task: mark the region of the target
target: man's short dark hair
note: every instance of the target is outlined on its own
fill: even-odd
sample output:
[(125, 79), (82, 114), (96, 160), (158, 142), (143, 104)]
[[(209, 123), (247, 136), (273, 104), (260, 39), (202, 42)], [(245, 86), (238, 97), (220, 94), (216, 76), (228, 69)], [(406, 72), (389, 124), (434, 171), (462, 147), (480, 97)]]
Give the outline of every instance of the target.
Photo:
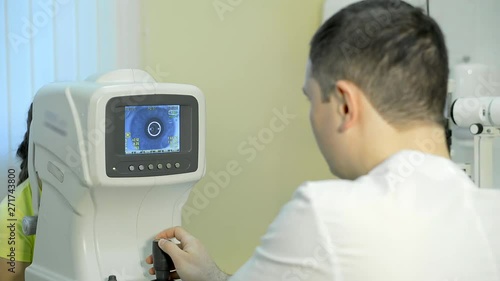
[(412, 122), (430, 121), (443, 125), (444, 117), (444, 108), (446, 101), (449, 69), (447, 52), (444, 37), (437, 23), (420, 9), (398, 0), (368, 0), (355, 3), (338, 12), (322, 25), (313, 38), (311, 44), (310, 57), (313, 68), (313, 76), (319, 83), (325, 100), (328, 100), (337, 80), (349, 80), (362, 89), (371, 103), (387, 122), (396, 125), (402, 125)]

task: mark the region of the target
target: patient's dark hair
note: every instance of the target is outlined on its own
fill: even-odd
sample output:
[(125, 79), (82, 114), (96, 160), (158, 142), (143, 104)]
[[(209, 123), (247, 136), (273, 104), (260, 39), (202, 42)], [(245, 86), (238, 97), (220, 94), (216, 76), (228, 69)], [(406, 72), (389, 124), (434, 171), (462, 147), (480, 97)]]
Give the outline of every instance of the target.
[(31, 104), (28, 112), (27, 123), (27, 129), (22, 142), (19, 146), (17, 151), (17, 155), (21, 160), (19, 177), (17, 185), (19, 185), (23, 182), (28, 179), (29, 176), (28, 171), (28, 155), (29, 139), (30, 127), (32, 119), (32, 112), (33, 104)]
[(368, 0), (355, 3), (341, 10), (324, 23), (314, 36), (311, 43), (310, 57), (313, 69), (313, 77), (319, 82), (325, 101), (328, 101), (337, 80), (349, 80), (362, 89), (371, 103), (386, 121), (394, 125), (403, 125), (414, 122), (434, 122), (444, 126), (444, 109), (446, 101), (448, 76), (449, 72), (447, 51), (443, 34), (436, 22), (421, 10), (399, 0)]

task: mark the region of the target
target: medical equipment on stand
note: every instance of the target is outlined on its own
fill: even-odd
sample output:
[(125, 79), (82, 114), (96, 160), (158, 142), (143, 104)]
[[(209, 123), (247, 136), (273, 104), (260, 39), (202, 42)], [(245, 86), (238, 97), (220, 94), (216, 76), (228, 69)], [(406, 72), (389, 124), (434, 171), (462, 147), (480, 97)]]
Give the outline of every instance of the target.
[(31, 176), (37, 175), (41, 181), (43, 196), (38, 195), (37, 180), (31, 180), (35, 217), (26, 217), (23, 230), (36, 234), (33, 263), (26, 270), (26, 281), (130, 281), (151, 279), (145, 259), (151, 252), (154, 235), (166, 228), (181, 224), (181, 211), (193, 185), (201, 179), (205, 172), (205, 101), (202, 92), (195, 86), (178, 84), (158, 83), (146, 72), (134, 69), (126, 69), (95, 76), (84, 82), (50, 84), (40, 90), (34, 98), (29, 151)]
[[(455, 87), (451, 87), (453, 96), (449, 116), (454, 125), (454, 135), (457, 135), (462, 144), (468, 142), (467, 138), (473, 137), (473, 159), (467, 159), (469, 163), (464, 165), (466, 168), (472, 166), (472, 174), (470, 175), (474, 182), (481, 188), (500, 188), (498, 181), (500, 173), (495, 171), (495, 157), (498, 153), (498, 149), (494, 150), (496, 141), (500, 140), (500, 95), (500, 84), (496, 83), (492, 68), (482, 65), (471, 65), (465, 64), (459, 65), (455, 68)], [(466, 151), (466, 145), (453, 144), (451, 149)], [(459, 162), (463, 161), (467, 157), (463, 157)], [(464, 133), (465, 129), (469, 130)]]

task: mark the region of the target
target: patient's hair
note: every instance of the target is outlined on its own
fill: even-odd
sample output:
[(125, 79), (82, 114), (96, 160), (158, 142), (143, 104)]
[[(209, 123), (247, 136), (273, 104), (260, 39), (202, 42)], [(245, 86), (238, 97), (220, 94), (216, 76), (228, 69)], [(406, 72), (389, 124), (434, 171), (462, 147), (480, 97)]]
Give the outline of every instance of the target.
[(416, 122), (429, 121), (444, 125), (444, 110), (447, 93), (447, 83), (449, 71), (447, 51), (443, 34), (436, 22), (421, 10), (399, 0), (366, 0), (351, 5), (341, 10), (324, 23), (314, 36), (311, 43), (310, 57), (313, 69), (313, 76), (320, 84), (324, 100), (328, 102), (337, 80), (349, 80), (362, 89), (371, 103), (386, 121), (396, 126)]
[(28, 171), (28, 155), (29, 139), (30, 127), (32, 119), (32, 112), (33, 104), (31, 104), (28, 112), (27, 123), (27, 130), (24, 136), (24, 138), (22, 142), (19, 146), (17, 151), (17, 155), (21, 160), (19, 177), (17, 185), (19, 185), (23, 182), (28, 179), (29, 176)]

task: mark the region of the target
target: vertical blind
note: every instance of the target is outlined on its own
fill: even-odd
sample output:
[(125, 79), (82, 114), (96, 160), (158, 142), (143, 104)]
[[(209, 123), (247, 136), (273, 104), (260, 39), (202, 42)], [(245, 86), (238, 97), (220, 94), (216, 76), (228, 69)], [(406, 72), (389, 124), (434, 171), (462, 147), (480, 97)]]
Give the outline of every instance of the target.
[[(17, 176), (19, 172), (19, 161), (15, 155), (18, 146), (21, 142), (26, 130), (26, 118), (30, 103), (39, 88), (50, 82), (82, 80), (92, 74), (124, 66), (137, 67), (137, 61), (130, 57), (138, 57), (138, 48), (128, 48), (129, 54), (117, 46), (133, 46), (135, 40), (134, 36), (124, 36), (124, 29), (137, 30), (138, 9), (132, 6), (138, 4), (133, 1), (104, 0), (0, 0), (0, 80), (0, 187), (5, 187), (0, 190), (0, 199), (5, 196), (7, 189), (7, 178), (9, 169), (14, 169)], [(131, 21), (123, 20), (130, 15)], [(127, 26), (118, 26), (125, 21)], [(132, 41), (128, 45), (127, 40)]]

